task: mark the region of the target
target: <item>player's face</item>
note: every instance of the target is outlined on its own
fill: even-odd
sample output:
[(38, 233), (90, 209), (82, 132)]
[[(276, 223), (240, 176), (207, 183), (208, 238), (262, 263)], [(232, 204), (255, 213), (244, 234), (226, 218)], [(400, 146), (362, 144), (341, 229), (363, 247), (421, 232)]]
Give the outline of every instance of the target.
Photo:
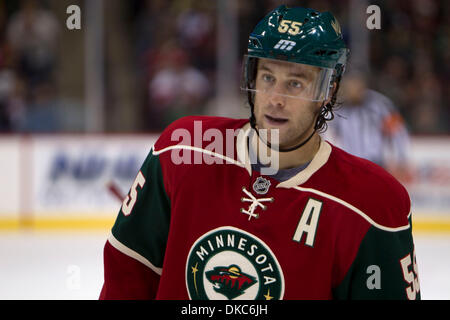
[[(311, 134), (314, 128), (316, 118), (321, 106), (321, 102), (315, 102), (295, 97), (291, 93), (301, 88), (308, 87), (308, 83), (312, 82), (319, 71), (316, 67), (281, 61), (262, 59), (259, 60), (256, 78), (256, 87), (254, 112), (258, 129), (269, 129), (268, 139), (270, 142), (270, 129), (279, 129), (279, 148), (288, 148), (299, 144)], [(267, 90), (268, 86), (271, 90)]]

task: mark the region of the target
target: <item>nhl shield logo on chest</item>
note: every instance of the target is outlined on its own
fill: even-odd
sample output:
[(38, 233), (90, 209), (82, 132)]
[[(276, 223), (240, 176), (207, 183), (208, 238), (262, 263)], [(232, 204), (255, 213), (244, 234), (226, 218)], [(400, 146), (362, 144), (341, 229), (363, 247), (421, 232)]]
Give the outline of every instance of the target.
[(260, 176), (255, 181), (253, 185), (253, 190), (258, 194), (262, 195), (266, 194), (269, 190), (271, 184), (269, 180), (265, 178)]

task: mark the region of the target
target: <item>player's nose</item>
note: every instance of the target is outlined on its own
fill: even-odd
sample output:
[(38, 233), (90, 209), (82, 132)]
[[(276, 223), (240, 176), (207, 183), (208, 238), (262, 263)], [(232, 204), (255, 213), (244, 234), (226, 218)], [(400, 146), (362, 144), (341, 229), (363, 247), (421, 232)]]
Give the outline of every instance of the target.
[(282, 91), (279, 91), (283, 89), (278, 86), (276, 86), (270, 91), (269, 96), (269, 103), (273, 106), (278, 108), (282, 108), (285, 106), (286, 102), (286, 97)]

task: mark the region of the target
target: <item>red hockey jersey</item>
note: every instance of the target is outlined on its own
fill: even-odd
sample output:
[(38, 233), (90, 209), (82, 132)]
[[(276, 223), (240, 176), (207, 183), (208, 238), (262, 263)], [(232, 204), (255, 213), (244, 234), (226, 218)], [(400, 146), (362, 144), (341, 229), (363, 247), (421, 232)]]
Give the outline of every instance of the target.
[(323, 140), (316, 155), (306, 168), (288, 180), (281, 182), (252, 169), (248, 153), (250, 127), (248, 121), (214, 117), (186, 117), (175, 122), (164, 131), (149, 154), (124, 201), (104, 250), (104, 267), (105, 279), (100, 299), (387, 299), (420, 299), (420, 290), (411, 227), (410, 199), (404, 187), (380, 167), (368, 161), (351, 155)]

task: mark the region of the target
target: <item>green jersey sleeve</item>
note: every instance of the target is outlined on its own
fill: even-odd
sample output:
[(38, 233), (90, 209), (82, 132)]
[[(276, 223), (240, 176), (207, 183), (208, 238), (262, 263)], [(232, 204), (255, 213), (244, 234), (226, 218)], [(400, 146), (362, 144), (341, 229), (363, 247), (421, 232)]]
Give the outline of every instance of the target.
[(114, 246), (128, 255), (132, 256), (150, 267), (159, 274), (162, 267), (168, 234), (170, 219), (170, 201), (165, 189), (162, 170), (159, 157), (154, 155), (152, 150), (145, 160), (132, 185), (128, 194), (124, 200), (112, 230), (112, 241)]
[(389, 299), (402, 300), (420, 300), (420, 290), (417, 265), (413, 241), (410, 218), (409, 223), (410, 227), (405, 230), (393, 232), (379, 229), (373, 226), (369, 229), (361, 243), (357, 254), (345, 277), (338, 287), (333, 290), (334, 299), (357, 299), (365, 300), (380, 299), (385, 300)]

